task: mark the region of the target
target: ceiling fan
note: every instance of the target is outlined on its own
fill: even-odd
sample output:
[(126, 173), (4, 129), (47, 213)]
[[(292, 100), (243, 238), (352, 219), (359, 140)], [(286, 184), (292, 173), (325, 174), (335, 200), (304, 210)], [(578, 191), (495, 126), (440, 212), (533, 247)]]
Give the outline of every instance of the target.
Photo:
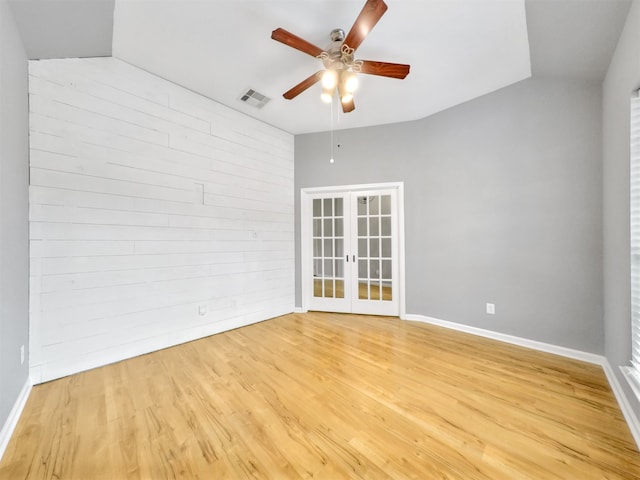
[(337, 89), (343, 112), (352, 112), (355, 108), (353, 94), (358, 84), (357, 73), (367, 74), (400, 79), (404, 79), (409, 73), (410, 65), (375, 61), (354, 59), (354, 54), (369, 32), (377, 23), (388, 8), (383, 0), (367, 0), (365, 4), (346, 37), (343, 30), (338, 28), (330, 32), (331, 43), (326, 50), (322, 49), (280, 27), (272, 32), (271, 38), (286, 45), (322, 60), (324, 69), (313, 74), (283, 94), (284, 99), (291, 100), (318, 82), (322, 80), (323, 92), (321, 97), (327, 104), (331, 102)]

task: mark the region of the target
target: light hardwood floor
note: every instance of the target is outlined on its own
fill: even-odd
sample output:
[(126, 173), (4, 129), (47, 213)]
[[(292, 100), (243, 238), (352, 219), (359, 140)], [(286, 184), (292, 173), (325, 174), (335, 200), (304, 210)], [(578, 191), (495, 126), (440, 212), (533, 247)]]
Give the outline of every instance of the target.
[(227, 479), (492, 479), (551, 479), (590, 480), (640, 478), (640, 456), (600, 367), (420, 323), (377, 317), (311, 313), (288, 315), (34, 387), (0, 467), (1, 479), (153, 479), (176, 478)]

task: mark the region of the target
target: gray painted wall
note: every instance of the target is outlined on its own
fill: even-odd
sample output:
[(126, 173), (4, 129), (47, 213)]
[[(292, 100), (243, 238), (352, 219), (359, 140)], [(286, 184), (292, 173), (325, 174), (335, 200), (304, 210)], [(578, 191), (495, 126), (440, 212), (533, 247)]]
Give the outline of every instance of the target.
[[(0, 430), (4, 424), (18, 396), (28, 377), (28, 171), (28, 130), (27, 59), (10, 10), (5, 0), (0, 0), (0, 290)], [(20, 345), (25, 345), (26, 358), (24, 364), (20, 363)]]
[(617, 367), (623, 365), (628, 365), (631, 357), (630, 296), (629, 184), (630, 133), (629, 120), (629, 101), (633, 90), (640, 87), (640, 1), (635, 0), (628, 15), (626, 24), (603, 85), (603, 181), (604, 269), (604, 315), (605, 355), (618, 376), (628, 399), (637, 416), (640, 417), (640, 405)]
[[(295, 156), (296, 207), (299, 212), (299, 190), (303, 187), (394, 181), (405, 181), (406, 263), (407, 314), (418, 314), (594, 353), (603, 354), (602, 308), (601, 141), (601, 90), (599, 86), (566, 81), (530, 79), (435, 115), (415, 122), (336, 132), (336, 164), (328, 163), (330, 144), (328, 133), (296, 136)], [(485, 302), (496, 303), (496, 316), (485, 314)], [(299, 262), (297, 263), (297, 306), (301, 306)], [(296, 213), (297, 238), (299, 243), (299, 213)]]

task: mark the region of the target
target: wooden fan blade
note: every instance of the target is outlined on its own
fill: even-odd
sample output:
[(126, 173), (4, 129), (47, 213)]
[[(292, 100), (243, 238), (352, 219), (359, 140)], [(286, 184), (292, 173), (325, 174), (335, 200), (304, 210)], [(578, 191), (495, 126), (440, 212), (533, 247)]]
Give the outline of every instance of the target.
[(362, 60), (362, 65), (359, 73), (402, 79), (403, 79), (410, 73), (410, 65), (366, 60)]
[(281, 28), (278, 28), (272, 32), (271, 38), (286, 45), (315, 57), (319, 56), (323, 51), (322, 49), (299, 37)]
[(316, 83), (321, 79), (323, 71), (318, 71), (307, 78), (283, 94), (283, 98), (290, 100), (294, 98), (307, 89)]
[(356, 50), (360, 45), (370, 31), (377, 23), (388, 8), (383, 0), (367, 0), (362, 10), (358, 16), (343, 43), (347, 46)]

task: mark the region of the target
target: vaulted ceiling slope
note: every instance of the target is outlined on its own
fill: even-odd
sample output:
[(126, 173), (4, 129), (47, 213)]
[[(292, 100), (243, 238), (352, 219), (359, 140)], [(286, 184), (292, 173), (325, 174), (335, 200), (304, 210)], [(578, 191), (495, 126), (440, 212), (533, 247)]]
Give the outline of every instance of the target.
[(526, 10), (532, 70), (534, 76), (576, 79), (601, 82), (604, 78), (624, 25), (632, 0), (526, 0)]
[(112, 51), (114, 0), (9, 0), (29, 59), (94, 57), (111, 56)]
[[(11, 0), (14, 13), (30, 59), (112, 55), (261, 120), (295, 134), (405, 121), (421, 118), (534, 75), (600, 81), (604, 76), (630, 6), (630, 0), (385, 0), (389, 9), (358, 49), (356, 58), (411, 64), (411, 72), (405, 81), (361, 74), (355, 112), (341, 115), (337, 102), (332, 106), (319, 102), (320, 86), (316, 85), (289, 102), (281, 94), (322, 67), (319, 60), (269, 39), (272, 30), (280, 26), (323, 48), (329, 43), (329, 32), (336, 27), (349, 31), (365, 0), (274, 0), (267, 2), (241, 0)], [(239, 101), (249, 87), (272, 99), (261, 110)]]

